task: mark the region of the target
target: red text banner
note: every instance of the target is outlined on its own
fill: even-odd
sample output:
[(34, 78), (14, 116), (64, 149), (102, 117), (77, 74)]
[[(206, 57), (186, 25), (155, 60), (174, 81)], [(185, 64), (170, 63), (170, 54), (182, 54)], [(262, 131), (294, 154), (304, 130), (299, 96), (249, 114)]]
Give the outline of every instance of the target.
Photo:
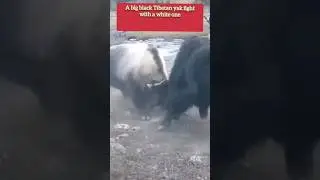
[(203, 32), (203, 4), (173, 4), (151, 3), (117, 3), (117, 30), (120, 31), (169, 31), (192, 32)]

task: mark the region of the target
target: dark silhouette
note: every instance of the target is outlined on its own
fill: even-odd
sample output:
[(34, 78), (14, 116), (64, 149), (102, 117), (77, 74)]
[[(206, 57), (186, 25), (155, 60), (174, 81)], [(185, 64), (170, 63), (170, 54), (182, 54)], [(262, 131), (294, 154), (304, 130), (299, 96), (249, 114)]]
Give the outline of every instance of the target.
[(320, 135), (318, 130), (320, 90), (317, 83), (320, 76), (319, 35), (319, 28), (314, 24), (319, 20), (315, 8), (310, 1), (253, 1), (218, 1), (211, 1), (214, 19), (211, 25), (214, 31), (213, 42), (216, 46), (215, 51), (213, 78), (214, 86), (213, 97), (214, 101), (213, 126), (214, 135), (211, 150), (212, 179), (221, 180), (227, 175), (226, 170), (232, 163), (242, 158), (247, 150), (267, 138), (271, 138), (283, 145), (288, 175), (290, 179), (311, 178), (313, 165), (313, 149)]
[(19, 1), (6, 1), (1, 3), (0, 36), (0, 105), (0, 179), (6, 180), (27, 178), (34, 179), (68, 180), (73, 179), (102, 179), (103, 173), (108, 171), (109, 161), (109, 121), (108, 96), (109, 86), (107, 72), (107, 63), (106, 56), (109, 46), (108, 23), (107, 1), (97, 0), (71, 0), (59, 1), (45, 0), (40, 1), (34, 0), (29, 0)]
[(194, 105), (198, 107), (201, 118), (204, 118), (208, 116), (208, 110), (210, 103), (210, 46), (208, 38), (192, 37), (186, 40), (181, 46), (178, 53), (167, 84), (165, 83), (154, 89), (158, 91), (161, 97), (164, 97), (159, 99), (166, 99), (160, 103), (164, 108), (167, 112), (165, 117), (162, 123), (165, 127), (170, 125), (172, 119), (178, 119), (182, 113), (186, 111), (189, 108)]

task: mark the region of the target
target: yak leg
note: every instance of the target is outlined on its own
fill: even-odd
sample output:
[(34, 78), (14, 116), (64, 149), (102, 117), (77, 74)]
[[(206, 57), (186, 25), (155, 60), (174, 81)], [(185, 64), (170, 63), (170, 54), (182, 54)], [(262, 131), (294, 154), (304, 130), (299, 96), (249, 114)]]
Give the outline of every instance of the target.
[(293, 141), (289, 142), (288, 142), (284, 145), (285, 151), (285, 157), (287, 169), (287, 173), (290, 179), (291, 180), (301, 180), (306, 179), (306, 180), (312, 177), (313, 173), (313, 153), (315, 141), (310, 139), (307, 138), (309, 137), (303, 138), (299, 137), (298, 139), (296, 138), (292, 138)]
[(198, 93), (198, 96), (197, 101), (198, 101), (197, 105), (199, 109), (199, 114), (201, 119), (204, 119), (208, 117), (208, 110), (210, 103), (210, 98), (207, 98), (211, 96), (210, 95), (208, 96), (204, 96), (204, 92), (202, 93)]
[(131, 97), (132, 97), (132, 101), (138, 111), (141, 116), (142, 114), (142, 119), (145, 120), (150, 120), (151, 118), (150, 111), (151, 111), (149, 95), (147, 91), (145, 91), (142, 87), (134, 85), (132, 85), (132, 91), (133, 93)]
[(201, 89), (201, 91), (199, 92), (197, 92), (197, 98), (195, 100), (195, 104), (198, 108), (198, 111), (201, 119), (204, 119), (208, 117), (208, 109), (210, 105), (210, 91), (208, 89), (204, 89), (207, 87), (200, 87), (197, 89)]
[(242, 171), (242, 178), (247, 179), (246, 176), (248, 168), (241, 160), (244, 160), (246, 150), (250, 148), (252, 145), (244, 140), (245, 137), (239, 136), (241, 137), (234, 137), (237, 135), (231, 133), (231, 135), (228, 135), (224, 138), (217, 136), (214, 139), (213, 145), (213, 149), (211, 153), (211, 160), (212, 164), (211, 166), (213, 171), (211, 175), (212, 179), (219, 180), (232, 179), (235, 177), (228, 177), (234, 174), (230, 172), (238, 171)]
[(150, 114), (148, 113), (150, 113), (150, 109), (146, 107), (145, 102), (144, 104), (144, 100), (140, 99), (142, 98), (138, 96), (134, 96), (132, 99), (133, 103), (136, 107), (140, 115), (142, 115), (142, 119), (145, 120), (150, 120), (151, 118)]
[(206, 106), (200, 105), (199, 108), (199, 114), (201, 119), (204, 119), (208, 117), (208, 106)]

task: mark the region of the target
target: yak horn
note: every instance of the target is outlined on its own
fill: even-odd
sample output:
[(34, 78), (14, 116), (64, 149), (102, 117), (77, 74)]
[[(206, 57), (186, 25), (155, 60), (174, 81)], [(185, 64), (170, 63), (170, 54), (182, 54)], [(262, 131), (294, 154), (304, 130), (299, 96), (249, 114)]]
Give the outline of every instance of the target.
[(148, 83), (146, 84), (147, 88), (152, 88), (153, 87), (162, 85), (164, 83), (168, 81), (166, 80), (162, 80), (161, 82), (153, 83)]

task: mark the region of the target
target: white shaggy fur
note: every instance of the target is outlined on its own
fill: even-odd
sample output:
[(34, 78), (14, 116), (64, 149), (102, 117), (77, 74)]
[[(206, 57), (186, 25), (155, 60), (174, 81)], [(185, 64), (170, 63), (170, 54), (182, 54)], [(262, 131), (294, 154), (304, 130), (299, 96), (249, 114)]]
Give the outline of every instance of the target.
[[(151, 82), (152, 80), (161, 81), (164, 77), (167, 81), (168, 77), (166, 70), (163, 78), (163, 74), (160, 74), (158, 70), (159, 68), (157, 64), (153, 59), (153, 55), (148, 51), (149, 45), (145, 43), (130, 43), (126, 44), (115, 45), (110, 47), (110, 73), (117, 77), (120, 81), (127, 81), (129, 76), (136, 81), (142, 84), (146, 84)], [(163, 58), (159, 52), (160, 57), (164, 63)], [(166, 68), (164, 64), (164, 68)]]
[(164, 60), (158, 49), (154, 48), (149, 45), (145, 43), (130, 43), (126, 44), (115, 45), (110, 47), (110, 86), (114, 87), (120, 90), (125, 97), (130, 97), (133, 102), (138, 109), (143, 107), (147, 104), (153, 104), (157, 101), (151, 91), (146, 90), (145, 87), (150, 88), (150, 85), (156, 85), (161, 82), (164, 82), (168, 80), (168, 75)]

